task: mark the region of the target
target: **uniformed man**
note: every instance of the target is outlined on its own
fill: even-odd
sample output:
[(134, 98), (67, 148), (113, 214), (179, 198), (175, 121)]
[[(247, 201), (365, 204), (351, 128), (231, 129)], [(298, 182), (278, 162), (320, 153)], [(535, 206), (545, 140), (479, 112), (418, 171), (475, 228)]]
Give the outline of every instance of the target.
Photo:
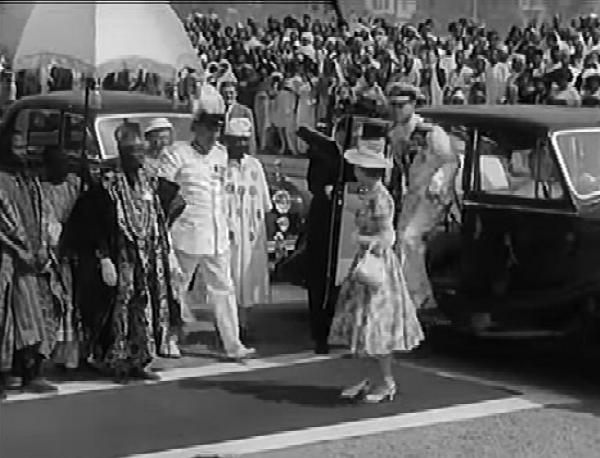
[(316, 354), (325, 354), (329, 353), (328, 338), (337, 298), (338, 288), (334, 286), (331, 276), (335, 256), (331, 252), (333, 241), (331, 227), (334, 223), (333, 206), (334, 189), (339, 183), (340, 170), (345, 172), (344, 182), (350, 179), (351, 169), (339, 153), (339, 148), (335, 140), (307, 127), (301, 127), (296, 134), (310, 146), (307, 152), (309, 163), (307, 174), (308, 188), (312, 195), (308, 216), (308, 224), (306, 238), (305, 275), (308, 292), (310, 330)]
[(197, 269), (203, 281), (209, 304), (213, 307), (218, 330), (227, 357), (234, 359), (246, 358), (254, 353), (254, 349), (247, 348), (240, 342), (236, 298), (231, 273), (230, 251), (225, 188), (224, 183), (228, 160), (227, 150), (218, 140), (224, 121), (225, 108), (223, 98), (217, 93), (198, 101), (192, 124), (193, 137), (191, 142), (178, 142), (161, 155), (159, 174), (165, 178), (178, 184), (187, 205), (180, 217), (176, 220), (171, 229), (173, 244), (181, 272), (182, 292), (187, 289)]
[(389, 135), (394, 159), (401, 173), (402, 192), (396, 192), (397, 207), (400, 211), (397, 220), (397, 248), (403, 262), (404, 270), (413, 301), (418, 309), (435, 309), (436, 305), (426, 269), (426, 239), (448, 214), (455, 197), (454, 183), (459, 164), (458, 156), (452, 150), (449, 137), (441, 127), (427, 123), (414, 111), (419, 90), (413, 86), (400, 83), (388, 88), (388, 101), (392, 120), (394, 124)]

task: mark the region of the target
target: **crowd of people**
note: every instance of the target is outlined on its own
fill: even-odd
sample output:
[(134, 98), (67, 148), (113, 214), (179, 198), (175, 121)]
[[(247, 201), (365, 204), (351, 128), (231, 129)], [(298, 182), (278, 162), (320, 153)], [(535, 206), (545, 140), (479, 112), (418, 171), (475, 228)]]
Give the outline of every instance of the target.
[(191, 68), (179, 92), (181, 98), (195, 96), (195, 85), (188, 82), (200, 80), (218, 86), (221, 81), (237, 81), (241, 103), (251, 108), (255, 115), (259, 149), (297, 154), (305, 152), (306, 146), (294, 133), (302, 124), (311, 127), (329, 120), (337, 113), (362, 104), (367, 109), (382, 103), (385, 90), (390, 83), (403, 82), (419, 87), (421, 104), (558, 104), (594, 106), (600, 104), (600, 68), (598, 60), (600, 49), (600, 22), (594, 14), (566, 23), (555, 17), (550, 24), (529, 23), (526, 27), (514, 27), (505, 35), (465, 18), (450, 24), (443, 36), (435, 36), (433, 21), (425, 21), (417, 26), (388, 24), (383, 20), (326, 21), (312, 18), (306, 13), (300, 20), (290, 16), (281, 19), (269, 18), (264, 25), (250, 19), (235, 26), (224, 26), (217, 15), (194, 13), (185, 20), (185, 27), (207, 73), (195, 76)]
[[(313, 127), (330, 121), (336, 114), (360, 105), (368, 109), (381, 104), (386, 85), (396, 82), (408, 83), (420, 88), (420, 104), (558, 104), (593, 106), (600, 104), (600, 20), (594, 14), (567, 22), (555, 17), (550, 23), (531, 23), (523, 27), (514, 26), (505, 35), (469, 19), (460, 19), (450, 24), (444, 33), (433, 34), (436, 28), (430, 19), (415, 26), (391, 24), (382, 19), (318, 19), (306, 14), (300, 19), (290, 16), (280, 19), (270, 17), (263, 25), (250, 18), (244, 23), (225, 26), (216, 14), (192, 13), (184, 21), (184, 26), (199, 57), (199, 67), (180, 70), (176, 83), (163, 82), (158, 76), (143, 69), (127, 69), (106, 76), (101, 83), (104, 89), (136, 91), (173, 98), (191, 107), (204, 86), (219, 86), (223, 82), (236, 82), (240, 104), (251, 109), (255, 117), (257, 148), (262, 152), (305, 154), (307, 146), (294, 132), (302, 125)], [(14, 76), (17, 97), (39, 92), (43, 88), (50, 90), (70, 89), (78, 84), (78, 75), (53, 65), (42, 77), (45, 81), (43, 85), (35, 73), (23, 71)]]

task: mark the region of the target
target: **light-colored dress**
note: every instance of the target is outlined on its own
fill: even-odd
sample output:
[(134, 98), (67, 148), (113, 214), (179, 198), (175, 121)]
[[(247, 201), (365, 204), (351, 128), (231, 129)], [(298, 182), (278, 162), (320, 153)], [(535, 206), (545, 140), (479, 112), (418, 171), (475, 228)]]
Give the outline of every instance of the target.
[[(297, 128), (304, 126), (310, 128), (314, 128), (316, 124), (316, 104), (314, 87), (311, 82), (302, 80), (297, 86), (298, 96), (298, 104), (296, 118), (296, 124)], [(300, 153), (305, 154), (308, 148), (308, 144), (298, 137), (297, 149)]]
[(238, 307), (250, 307), (256, 304), (263, 304), (268, 302), (269, 281), (266, 228), (265, 219), (272, 206), (268, 186), (262, 165), (259, 160), (252, 156), (246, 154), (239, 163), (230, 159), (226, 181), (227, 202), (230, 237), (232, 278), (235, 286)]
[[(361, 206), (356, 213), (357, 238), (358, 248), (348, 275), (342, 284), (330, 333), (329, 343), (349, 346), (352, 353), (365, 356), (387, 355), (395, 351), (408, 351), (414, 349), (425, 338), (416, 314), (416, 310), (410, 297), (399, 259), (392, 248), (395, 240), (393, 227), (394, 205), (392, 198), (380, 181), (373, 189), (361, 195)], [(382, 285), (378, 287), (369, 286), (357, 280), (354, 274), (357, 265), (374, 241), (375, 253), (383, 258), (385, 265), (385, 272)]]
[(284, 134), (289, 147), (295, 155), (296, 151), (297, 137), (295, 134), (296, 128), (296, 113), (297, 95), (293, 90), (287, 89), (282, 89), (277, 92), (275, 100), (275, 107), (273, 119), (273, 124), (277, 127), (284, 130)]

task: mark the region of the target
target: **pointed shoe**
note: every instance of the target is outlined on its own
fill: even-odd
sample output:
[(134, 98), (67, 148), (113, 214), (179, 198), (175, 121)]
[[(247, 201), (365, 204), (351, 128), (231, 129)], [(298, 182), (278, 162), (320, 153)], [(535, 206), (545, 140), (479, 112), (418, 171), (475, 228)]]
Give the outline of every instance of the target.
[(396, 384), (392, 385), (386, 385), (376, 388), (371, 392), (365, 395), (364, 402), (373, 404), (380, 403), (386, 401), (393, 401), (396, 394)]
[(364, 394), (368, 392), (370, 384), (369, 380), (365, 379), (355, 385), (349, 387), (343, 390), (340, 394), (340, 398), (344, 399), (351, 400), (355, 399)]

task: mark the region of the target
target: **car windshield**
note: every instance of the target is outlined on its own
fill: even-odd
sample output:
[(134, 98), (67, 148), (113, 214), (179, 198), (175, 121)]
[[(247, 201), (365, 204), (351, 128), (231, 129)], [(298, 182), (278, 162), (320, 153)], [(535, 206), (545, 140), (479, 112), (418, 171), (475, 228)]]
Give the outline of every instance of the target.
[(115, 134), (116, 129), (124, 122), (138, 124), (142, 134), (151, 121), (157, 118), (167, 118), (173, 126), (174, 130), (173, 141), (189, 140), (191, 133), (191, 115), (174, 113), (145, 113), (143, 114), (134, 114), (112, 115), (99, 118), (96, 123), (96, 128), (103, 160), (104, 159), (112, 159), (118, 156)]
[(581, 130), (565, 131), (556, 133), (555, 138), (558, 151), (564, 162), (569, 181), (576, 194), (580, 197), (586, 198), (591, 196), (600, 194), (600, 129), (583, 129)]

